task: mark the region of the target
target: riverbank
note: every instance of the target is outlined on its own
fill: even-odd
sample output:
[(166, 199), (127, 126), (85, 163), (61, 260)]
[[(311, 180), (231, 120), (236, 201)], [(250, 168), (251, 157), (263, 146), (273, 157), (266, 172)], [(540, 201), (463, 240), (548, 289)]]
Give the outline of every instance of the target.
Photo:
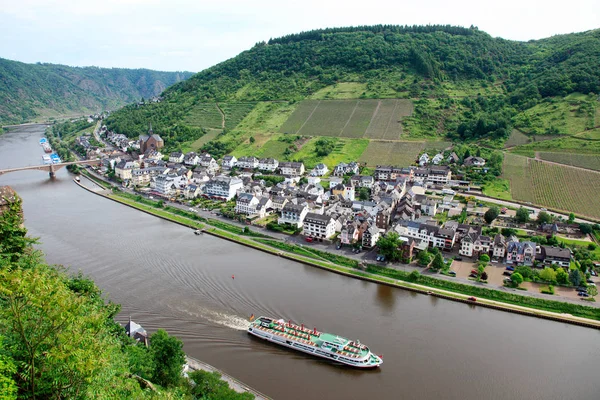
[(209, 372), (216, 372), (220, 374), (222, 380), (228, 383), (230, 388), (235, 391), (239, 393), (250, 393), (255, 396), (255, 400), (271, 400), (271, 398), (256, 390), (250, 387), (242, 382), (218, 369), (209, 364), (205, 363), (201, 361), (188, 356), (186, 356), (186, 363), (188, 367), (188, 371), (184, 372), (192, 372), (197, 370), (201, 370)]
[[(314, 254), (314, 258), (305, 253), (299, 254), (281, 249), (283, 242), (278, 242), (277, 248), (259, 242), (255, 239), (218, 228), (205, 226), (203, 232), (265, 252), (343, 275), (451, 300), (490, 308), (593, 328), (600, 329), (600, 310), (582, 305), (528, 297), (517, 294), (441, 280), (416, 274), (410, 274), (394, 269), (368, 265), (363, 268), (351, 267), (328, 261), (321, 255)], [(101, 196), (139, 210), (196, 230), (201, 224), (191, 219), (171, 214), (164, 210), (155, 208), (112, 194), (108, 195), (91, 190), (83, 185), (79, 184), (83, 188)], [(335, 259), (346, 259), (344, 257), (324, 252)], [(476, 302), (468, 299), (473, 296), (477, 296)], [(350, 266), (357, 261), (348, 259)], [(285, 244), (294, 248), (298, 246)]]

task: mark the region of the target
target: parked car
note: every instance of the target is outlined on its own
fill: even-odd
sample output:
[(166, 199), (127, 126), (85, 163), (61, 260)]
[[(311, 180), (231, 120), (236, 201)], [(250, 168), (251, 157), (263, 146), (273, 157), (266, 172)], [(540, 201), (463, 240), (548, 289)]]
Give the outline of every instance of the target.
[(468, 276), (472, 278), (476, 278), (479, 276), (475, 273), (472, 273)]
[(478, 300), (474, 297), (472, 296), (467, 299), (470, 301), (474, 301)]
[(503, 275), (507, 276), (511, 276), (513, 272), (509, 271), (505, 271), (504, 270)]
[(477, 269), (473, 269), (472, 268), (471, 273), (477, 274), (479, 271)]
[(508, 271), (514, 271), (514, 267), (510, 266), (507, 266), (506, 269)]
[(458, 261), (462, 261), (463, 260), (462, 257), (455, 257), (454, 260)]
[(589, 297), (589, 294), (585, 292), (583, 292), (579, 295), (582, 297)]
[(452, 276), (456, 276), (456, 272), (454, 271), (449, 271), (448, 274)]
[(337, 250), (341, 249), (341, 244), (338, 243), (336, 247), (336, 249), (339, 249)]
[(309, 237), (307, 237), (305, 238), (306, 242), (310, 242), (309, 243), (313, 242), (313, 238)]
[(597, 276), (597, 274), (594, 270), (590, 270), (590, 274), (593, 276)]
[(383, 255), (377, 255), (376, 257), (376, 261), (380, 261), (381, 262), (385, 261), (385, 256)]
[(594, 281), (590, 279), (586, 279), (586, 281), (589, 285), (589, 283), (594, 283)]

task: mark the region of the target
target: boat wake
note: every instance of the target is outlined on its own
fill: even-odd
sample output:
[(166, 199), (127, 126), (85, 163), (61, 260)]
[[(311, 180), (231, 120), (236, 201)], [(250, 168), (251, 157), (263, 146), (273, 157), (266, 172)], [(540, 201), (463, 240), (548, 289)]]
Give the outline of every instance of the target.
[(193, 316), (197, 318), (205, 319), (211, 323), (237, 330), (247, 330), (250, 323), (249, 320), (238, 316), (204, 308), (201, 308), (193, 311), (188, 309), (179, 309), (179, 311)]

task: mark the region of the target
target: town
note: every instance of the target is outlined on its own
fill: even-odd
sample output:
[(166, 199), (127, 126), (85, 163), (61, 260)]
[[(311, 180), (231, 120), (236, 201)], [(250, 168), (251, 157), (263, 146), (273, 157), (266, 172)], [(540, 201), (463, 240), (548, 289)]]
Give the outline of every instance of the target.
[(151, 129), (136, 141), (110, 131), (103, 125), (98, 131), (98, 139), (105, 143), (105, 147), (92, 146), (88, 136), (77, 137), (77, 144), (84, 149), (87, 158), (102, 158), (97, 173), (118, 182), (121, 187), (155, 199), (185, 205), (189, 212), (216, 210), (219, 215), (281, 234), (289, 234), (289, 242), (320, 247), (327, 251), (343, 251), (351, 257), (392, 267), (402, 265), (423, 272), (435, 273), (443, 279), (459, 278), (474, 283), (516, 288), (574, 299), (591, 300), (597, 293), (595, 283), (598, 247), (591, 232), (599, 226), (576, 222), (573, 213), (569, 217), (553, 214), (544, 209), (510, 205), (498, 205), (480, 196), (467, 176), (487, 172), (487, 159), (467, 154), (461, 158), (450, 148), (433, 155), (422, 153), (412, 166), (380, 165), (365, 175), (366, 168), (355, 161), (328, 166), (321, 163), (308, 170), (302, 162), (284, 161), (268, 158), (224, 156), (220, 161), (208, 154), (173, 152), (163, 155), (164, 140)]

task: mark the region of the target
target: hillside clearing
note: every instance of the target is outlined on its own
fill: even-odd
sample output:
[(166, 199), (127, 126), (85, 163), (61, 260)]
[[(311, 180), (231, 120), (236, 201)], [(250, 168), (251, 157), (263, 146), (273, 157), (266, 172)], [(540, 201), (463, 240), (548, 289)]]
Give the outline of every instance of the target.
[(397, 141), (393, 142), (385, 141), (370, 141), (369, 144), (359, 160), (368, 166), (385, 165), (393, 165), (403, 167), (415, 164), (417, 158), (420, 152), (424, 150), (441, 150), (447, 147), (451, 143), (443, 141), (433, 141), (429, 142), (421, 141)]

